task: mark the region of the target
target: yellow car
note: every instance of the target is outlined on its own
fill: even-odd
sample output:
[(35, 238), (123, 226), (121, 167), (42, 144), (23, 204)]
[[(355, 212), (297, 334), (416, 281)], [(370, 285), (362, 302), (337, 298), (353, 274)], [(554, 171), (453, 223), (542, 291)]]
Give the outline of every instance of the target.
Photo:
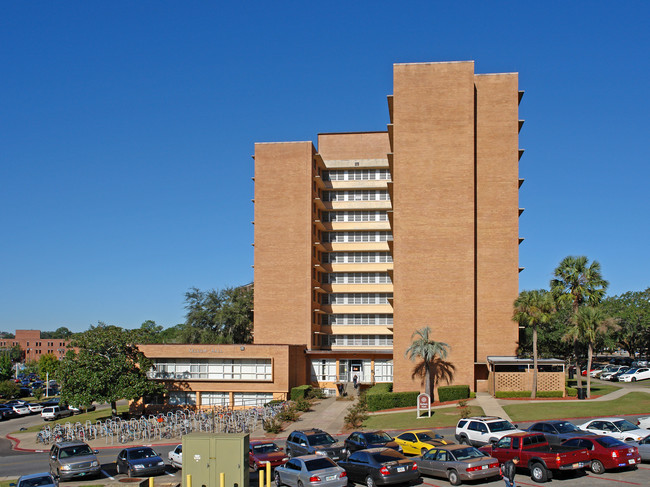
[(402, 433), (394, 438), (394, 441), (398, 443), (402, 448), (404, 454), (420, 455), (425, 453), (430, 449), (437, 446), (449, 444), (450, 442), (446, 441), (443, 436), (436, 433), (430, 430), (411, 430)]

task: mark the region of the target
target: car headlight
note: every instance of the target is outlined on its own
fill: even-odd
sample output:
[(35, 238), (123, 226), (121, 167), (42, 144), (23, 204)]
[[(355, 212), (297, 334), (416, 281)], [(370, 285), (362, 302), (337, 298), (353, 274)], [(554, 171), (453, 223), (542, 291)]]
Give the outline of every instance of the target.
[(144, 465), (140, 464), (136, 464), (132, 466), (136, 469), (143, 469), (144, 467)]
[(60, 467), (60, 470), (65, 471), (67, 471), (71, 469), (71, 465), (64, 465)]
[(91, 466), (93, 466), (94, 467), (99, 465), (99, 462), (96, 460), (91, 462)]
[(287, 462), (289, 459), (289, 457), (283, 457), (282, 461), (285, 462)]
[(319, 450), (317, 451), (315, 451), (315, 455), (326, 456), (327, 456), (327, 453), (325, 451)]
[(160, 465), (164, 465), (164, 463), (162, 460), (158, 462), (157, 465), (162, 466)]

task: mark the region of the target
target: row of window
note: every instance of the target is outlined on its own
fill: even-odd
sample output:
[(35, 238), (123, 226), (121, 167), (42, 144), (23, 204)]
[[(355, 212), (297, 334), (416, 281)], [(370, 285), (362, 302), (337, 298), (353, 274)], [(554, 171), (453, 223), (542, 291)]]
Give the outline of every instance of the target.
[(321, 324), (324, 325), (393, 325), (393, 314), (333, 314), (331, 315), (321, 315)]
[(323, 242), (336, 243), (345, 243), (368, 242), (381, 242), (392, 241), (393, 239), (392, 233), (388, 231), (341, 231), (337, 232), (323, 232), (322, 237)]
[[(202, 392), (200, 396), (201, 406), (224, 406), (228, 407), (235, 406), (244, 406), (248, 407), (259, 406), (263, 406), (273, 399), (273, 393), (263, 393), (235, 392), (233, 396), (233, 405), (230, 404), (230, 395), (226, 392)], [(196, 392), (173, 391), (169, 393), (168, 404), (178, 406), (197, 405), (197, 396)]]
[(348, 361), (342, 360), (339, 363), (339, 369), (337, 375), (336, 364), (336, 359), (315, 359), (311, 361), (311, 380), (319, 382), (340, 382), (350, 381), (354, 374), (362, 382), (393, 382), (393, 361), (386, 359), (376, 359), (374, 362), (374, 369), (371, 365), (371, 359), (366, 359), (362, 360), (360, 370), (352, 372)]
[(322, 335), (323, 339), (323, 346), (366, 346), (370, 347), (375, 346), (393, 346), (393, 335)]
[(323, 262), (326, 263), (338, 264), (345, 263), (392, 263), (393, 261), (392, 255), (388, 252), (331, 252), (323, 254)]
[(388, 274), (380, 272), (368, 272), (348, 273), (342, 272), (344, 273), (334, 273), (324, 274), (323, 279), (323, 284), (391, 284), (392, 282)]
[(322, 179), (325, 181), (335, 181), (358, 180), (391, 180), (390, 170), (386, 169), (357, 169), (355, 170), (327, 170), (322, 172)]
[(388, 304), (393, 295), (392, 293), (335, 293), (331, 294), (324, 294), (321, 298), (321, 304), (342, 305), (355, 305), (378, 304)]
[(333, 211), (323, 212), (323, 222), (377, 222), (388, 221), (388, 216), (386, 210), (371, 210), (369, 211)]
[(152, 379), (169, 379), (192, 380), (202, 379), (207, 380), (230, 380), (253, 381), (267, 381), (272, 380), (272, 366), (271, 359), (154, 359), (153, 367), (147, 375)]
[(347, 190), (345, 191), (328, 191), (323, 194), (324, 198), (324, 201), (387, 201), (390, 199), (387, 190)]

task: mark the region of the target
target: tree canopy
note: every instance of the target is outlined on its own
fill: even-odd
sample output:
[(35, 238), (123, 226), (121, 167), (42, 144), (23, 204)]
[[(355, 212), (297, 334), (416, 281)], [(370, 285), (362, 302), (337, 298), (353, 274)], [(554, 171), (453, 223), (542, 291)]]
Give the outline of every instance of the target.
[(433, 399), (432, 394), (436, 384), (442, 379), (450, 381), (452, 377), (454, 369), (453, 365), (445, 361), (450, 346), (446, 343), (433, 340), (430, 336), (431, 330), (429, 327), (424, 327), (415, 331), (412, 335), (412, 344), (406, 349), (405, 354), (409, 359), (413, 361), (421, 358), (421, 363), (414, 369), (413, 376), (420, 375), (423, 379), (425, 387), (425, 392)]
[(98, 326), (91, 326), (89, 330), (74, 337), (71, 346), (78, 348), (78, 353), (73, 349), (69, 350), (60, 365), (57, 378), (61, 384), (61, 399), (66, 403), (77, 406), (90, 405), (93, 401), (110, 403), (114, 414), (116, 414), (116, 402), (121, 399), (134, 400), (148, 394), (160, 393), (163, 387), (148, 379), (146, 375), (151, 366), (151, 361), (140, 352), (136, 345), (138, 332), (99, 322)]

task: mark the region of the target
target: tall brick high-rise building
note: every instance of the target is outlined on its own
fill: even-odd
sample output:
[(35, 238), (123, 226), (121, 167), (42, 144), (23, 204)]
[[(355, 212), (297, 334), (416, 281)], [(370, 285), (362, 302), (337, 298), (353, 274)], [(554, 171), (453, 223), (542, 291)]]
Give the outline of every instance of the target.
[(420, 389), (419, 380), (412, 378), (414, 364), (404, 356), (414, 330), (430, 326), (433, 339), (450, 344), (449, 360), (455, 367), (454, 383), (484, 390), (487, 377), (487, 355), (514, 355), (519, 329), (512, 319), (512, 305), (518, 294), (518, 245), (519, 189), (518, 104), (521, 97), (516, 73), (475, 75), (473, 62), (395, 64), (393, 94), (388, 97), (389, 121), (387, 132), (320, 133), (317, 150), (311, 142), (261, 143), (255, 145), (254, 344), (304, 345), (306, 361), (296, 361), (313, 384), (332, 390), (357, 378), (361, 383), (393, 382), (395, 391)]

